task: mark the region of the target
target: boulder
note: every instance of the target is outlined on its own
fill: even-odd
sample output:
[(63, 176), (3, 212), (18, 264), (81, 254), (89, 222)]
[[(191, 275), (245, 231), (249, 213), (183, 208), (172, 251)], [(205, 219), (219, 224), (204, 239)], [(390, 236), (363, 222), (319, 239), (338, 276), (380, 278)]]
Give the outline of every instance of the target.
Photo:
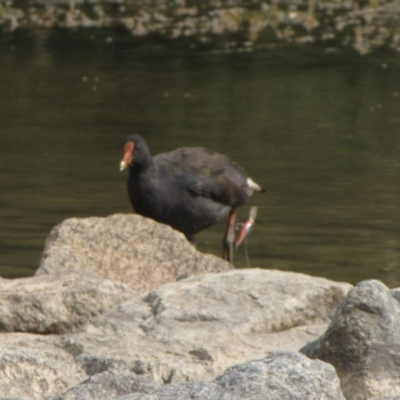
[(184, 383), (164, 386), (157, 389), (151, 394), (135, 394), (119, 397), (118, 400), (186, 400), (190, 399), (205, 400), (280, 400), (284, 399), (297, 400), (317, 399), (322, 400), (344, 400), (340, 387), (340, 383), (333, 367), (329, 364), (318, 361), (312, 361), (298, 353), (290, 352), (278, 352), (269, 354), (262, 359), (248, 362), (234, 366), (228, 369), (219, 377), (209, 382)]
[(0, 393), (3, 398), (23, 400), (30, 400), (43, 399), (49, 396), (56, 395), (78, 384), (83, 380), (87, 378), (87, 376), (74, 361), (72, 356), (61, 350), (48, 344), (34, 348), (30, 347), (26, 341), (22, 340), (19, 342), (16, 341), (12, 344), (0, 344)]
[(84, 324), (108, 310), (116, 304), (135, 296), (134, 290), (120, 282), (105, 279), (86, 271), (62, 271), (49, 275), (9, 280), (0, 278), (0, 331), (14, 331), (38, 333), (64, 333), (73, 331), (83, 326)]
[[(199, 275), (165, 285), (143, 295), (131, 297), (85, 324), (77, 324), (81, 329), (61, 335), (44, 335), (5, 332), (0, 334), (0, 397), (26, 400), (115, 399), (122, 396), (142, 395), (156, 395), (161, 385), (213, 380), (227, 369), (235, 365), (269, 357), (269, 352), (276, 350), (294, 351), (320, 336), (326, 328), (339, 302), (345, 297), (352, 286), (295, 273), (255, 270), (232, 270), (224, 273)], [(282, 357), (287, 366), (296, 364), (304, 382), (308, 382), (310, 369), (325, 369), (324, 364), (306, 359), (300, 355)], [(274, 374), (282, 376), (282, 385), (292, 387), (288, 380), (288, 369), (279, 369), (279, 363), (269, 359), (268, 363), (258, 361), (249, 368), (250, 380), (255, 370), (269, 371), (266, 379)], [(48, 279), (63, 279), (64, 273), (68, 276), (77, 276), (83, 282), (92, 273), (81, 271), (66, 271), (58, 274), (38, 276), (30, 279), (44, 282)], [(67, 313), (58, 299), (63, 293), (44, 291), (46, 286), (38, 286), (36, 291), (46, 292), (48, 303), (55, 303), (61, 314)], [(232, 378), (231, 386), (224, 397), (241, 390), (250, 390), (250, 382), (244, 383), (238, 378)], [(298, 384), (300, 396), (307, 387), (301, 379)], [(216, 383), (215, 393), (220, 394), (225, 384)], [(31, 297), (21, 297), (21, 303), (32, 304)], [(56, 312), (49, 314), (49, 321), (55, 318)], [(30, 306), (25, 309), (28, 317), (31, 311)], [(317, 382), (314, 390), (320, 394)], [(323, 381), (320, 375), (315, 382)], [(62, 283), (58, 291), (62, 292)]]
[(311, 358), (326, 361), (334, 366), (340, 379), (343, 392), (347, 400), (358, 400), (392, 398), (400, 398), (400, 305), (391, 292), (383, 283), (373, 280), (362, 282), (352, 289), (339, 307), (328, 329), (321, 338), (305, 346), (301, 351)]
[(126, 394), (139, 393), (144, 394), (151, 393), (159, 387), (153, 380), (141, 376), (129, 371), (121, 371), (109, 370), (90, 377), (66, 392), (62, 395), (48, 400), (110, 400)]
[(178, 282), (167, 284), (151, 292), (118, 305), (78, 333), (61, 337), (59, 345), (70, 353), (89, 376), (111, 369), (129, 370), (141, 375), (150, 377), (161, 384), (214, 378), (232, 365), (264, 356), (269, 351), (278, 348), (284, 350), (297, 350), (310, 340), (314, 340), (326, 327), (338, 304), (346, 295), (351, 285), (332, 282), (322, 278), (315, 278), (295, 273), (254, 269), (250, 270), (235, 270), (224, 273), (199, 275)]
[(217, 257), (200, 253), (186, 239), (184, 235), (168, 226), (134, 214), (125, 215), (117, 214), (105, 218), (95, 217), (82, 219), (76, 218), (67, 219), (52, 230), (46, 241), (43, 257), (36, 275), (51, 274), (57, 271), (68, 269), (79, 269), (88, 270), (106, 278), (121, 281), (143, 293), (165, 283), (175, 281), (181, 278), (202, 273), (227, 271), (232, 268), (231, 264)]

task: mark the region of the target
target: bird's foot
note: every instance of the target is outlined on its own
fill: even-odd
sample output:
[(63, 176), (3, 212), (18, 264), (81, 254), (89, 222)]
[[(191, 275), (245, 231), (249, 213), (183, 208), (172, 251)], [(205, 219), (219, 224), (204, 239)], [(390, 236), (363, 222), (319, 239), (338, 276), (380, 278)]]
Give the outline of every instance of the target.
[(235, 249), (237, 249), (240, 244), (247, 238), (250, 233), (255, 221), (257, 213), (257, 207), (253, 206), (250, 210), (249, 214), (249, 218), (242, 224), (239, 235), (235, 243)]

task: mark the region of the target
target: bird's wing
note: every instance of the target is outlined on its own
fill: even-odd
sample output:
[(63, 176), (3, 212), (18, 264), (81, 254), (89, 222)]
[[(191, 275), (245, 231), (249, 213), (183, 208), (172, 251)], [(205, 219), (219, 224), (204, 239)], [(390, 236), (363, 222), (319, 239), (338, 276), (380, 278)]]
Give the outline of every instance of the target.
[(190, 148), (181, 148), (169, 153), (163, 153), (155, 156), (159, 167), (163, 169), (165, 173), (170, 174), (170, 178), (177, 182), (188, 190), (192, 194), (209, 198), (219, 203), (237, 207), (244, 204), (249, 196), (246, 190), (246, 182), (247, 176), (241, 167), (222, 154), (200, 147), (194, 147)]

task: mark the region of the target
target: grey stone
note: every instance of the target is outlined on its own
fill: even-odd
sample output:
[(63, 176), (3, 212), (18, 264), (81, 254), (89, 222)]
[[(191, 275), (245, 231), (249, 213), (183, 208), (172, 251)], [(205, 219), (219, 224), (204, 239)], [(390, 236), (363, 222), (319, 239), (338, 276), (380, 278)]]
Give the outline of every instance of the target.
[(317, 358), (330, 363), (335, 367), (341, 382), (344, 395), (349, 400), (365, 400), (375, 398), (391, 398), (400, 397), (400, 304), (395, 299), (390, 291), (383, 283), (373, 280), (362, 282), (349, 292), (348, 296), (340, 305), (328, 329), (322, 337), (304, 347), (301, 352), (312, 358)]
[(248, 362), (234, 366), (225, 371), (222, 375), (210, 382), (184, 383), (164, 386), (156, 390), (151, 394), (135, 394), (119, 397), (118, 400), (187, 400), (191, 399), (202, 400), (321, 400), (344, 400), (340, 387), (340, 383), (334, 369), (331, 365), (318, 361), (312, 361), (298, 353), (281, 352), (268, 354), (264, 359)]
[(110, 369), (127, 370), (149, 377), (160, 383), (172, 383), (214, 378), (232, 365), (264, 356), (267, 352), (278, 348), (284, 350), (296, 350), (322, 333), (340, 301), (344, 298), (351, 286), (295, 273), (258, 270), (235, 270), (224, 273), (200, 275), (165, 285), (147, 294), (118, 305), (76, 334), (62, 336), (59, 345), (72, 354), (88, 375), (93, 375)]
[(4, 344), (0, 345), (0, 392), (3, 397), (16, 398), (23, 400), (35, 400), (58, 394), (76, 385), (87, 377), (87, 376), (74, 361), (72, 357), (66, 353), (50, 345), (40, 348), (31, 348), (24, 340), (13, 344), (6, 345)]
[(110, 370), (90, 377), (75, 387), (69, 390), (62, 395), (51, 400), (107, 400), (114, 399), (125, 394), (136, 393), (151, 393), (159, 386), (153, 381), (129, 371), (118, 371)]
[[(2, 396), (18, 398), (22, 400), (62, 400), (115, 398), (156, 392), (159, 385), (211, 380), (222, 374), (229, 367), (252, 360), (263, 358), (272, 350), (295, 351), (306, 343), (320, 336), (325, 329), (339, 302), (345, 297), (351, 286), (300, 274), (275, 271), (251, 270), (233, 270), (225, 273), (200, 275), (164, 285), (148, 293), (120, 303), (74, 332), (62, 335), (36, 335), (25, 333), (0, 333), (0, 392)], [(50, 276), (39, 276), (31, 279), (56, 278), (57, 274)], [(65, 271), (66, 273), (79, 275), (78, 271)], [(308, 376), (308, 365), (303, 372)]]
[(174, 230), (170, 227), (134, 214), (125, 215), (119, 214), (104, 218), (96, 217), (81, 219), (75, 218), (67, 219), (53, 229), (47, 239), (43, 255), (37, 275), (48, 274), (67, 269), (79, 269), (88, 270), (106, 278), (121, 281), (143, 293), (162, 284), (200, 273), (226, 271), (232, 268), (231, 264), (215, 256), (199, 253), (186, 239), (183, 234)]
[(63, 271), (48, 275), (10, 280), (0, 279), (0, 331), (16, 331), (38, 333), (65, 333), (78, 329), (86, 323), (115, 305), (134, 296), (135, 292), (129, 287), (119, 282), (104, 279), (86, 271)]

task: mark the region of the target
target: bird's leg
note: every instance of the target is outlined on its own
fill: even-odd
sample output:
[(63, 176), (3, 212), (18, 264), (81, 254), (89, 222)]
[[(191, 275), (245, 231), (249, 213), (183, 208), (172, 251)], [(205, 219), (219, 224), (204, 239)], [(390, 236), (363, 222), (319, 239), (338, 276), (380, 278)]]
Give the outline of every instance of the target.
[(193, 235), (185, 234), (186, 237), (189, 242), (195, 247), (196, 247), (196, 240), (195, 235)]
[(223, 242), (223, 258), (229, 262), (233, 263), (233, 255), (235, 236), (235, 230), (236, 212), (236, 208), (233, 208), (230, 212), (228, 218), (228, 222)]

